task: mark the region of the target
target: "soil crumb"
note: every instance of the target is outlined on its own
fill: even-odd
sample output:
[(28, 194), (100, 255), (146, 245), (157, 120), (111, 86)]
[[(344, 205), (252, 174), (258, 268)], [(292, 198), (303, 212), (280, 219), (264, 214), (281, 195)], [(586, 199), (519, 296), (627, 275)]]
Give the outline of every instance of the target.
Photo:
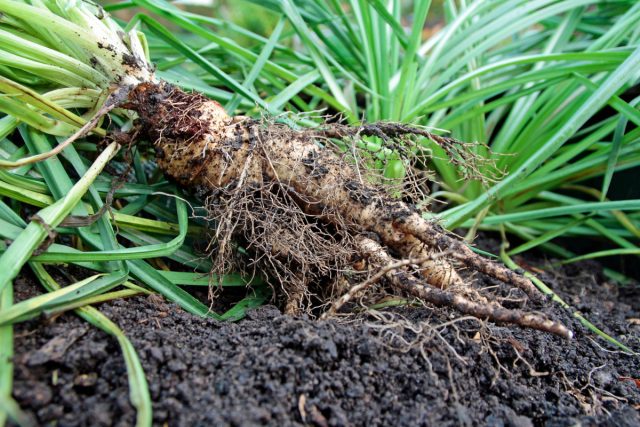
[[(100, 305), (100, 310), (124, 329), (138, 351), (150, 385), (154, 424), (174, 426), (214, 425), (219, 426), (389, 426), (481, 425), (502, 426), (636, 426), (640, 425), (640, 365), (637, 358), (619, 352), (583, 329), (568, 313), (552, 305), (530, 307), (557, 317), (577, 333), (572, 342), (535, 330), (481, 322), (449, 310), (424, 307), (395, 309), (376, 315), (362, 314), (341, 320), (318, 321), (282, 315), (275, 307), (267, 306), (256, 310), (239, 323), (224, 323), (192, 316), (176, 306), (150, 298), (139, 297)], [(134, 425), (136, 415), (129, 401), (125, 364), (116, 341), (69, 313), (52, 320), (37, 319), (16, 326), (16, 365), (14, 395), (21, 407), (40, 425), (75, 426)], [(640, 287), (621, 288), (606, 281), (597, 264), (583, 263), (541, 274), (544, 280), (592, 321), (637, 351), (640, 347)], [(15, 283), (18, 299), (40, 291), (25, 275)], [(540, 259), (532, 265), (545, 266)]]

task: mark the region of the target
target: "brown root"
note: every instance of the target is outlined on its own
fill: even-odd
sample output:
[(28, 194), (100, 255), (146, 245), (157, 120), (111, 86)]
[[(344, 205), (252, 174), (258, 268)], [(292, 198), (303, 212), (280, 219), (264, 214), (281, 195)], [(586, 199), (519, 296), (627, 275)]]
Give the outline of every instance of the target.
[(393, 286), (425, 301), (440, 306), (448, 306), (454, 308), (462, 313), (472, 315), (481, 319), (487, 319), (501, 323), (511, 323), (556, 334), (568, 338), (572, 338), (572, 333), (563, 325), (536, 314), (507, 309), (494, 302), (483, 301), (479, 303), (473, 301), (465, 295), (446, 291), (425, 285), (419, 280), (401, 267), (397, 260), (393, 260), (379, 244), (370, 239), (362, 238), (359, 241), (361, 250), (369, 255), (371, 262), (379, 266), (395, 266), (391, 268), (383, 268), (385, 277), (390, 280)]
[(471, 250), (463, 241), (453, 238), (445, 233), (444, 230), (429, 223), (416, 214), (414, 214), (409, 217), (396, 222), (396, 227), (409, 234), (413, 235), (425, 244), (429, 246), (451, 251), (451, 256), (473, 270), (477, 271), (504, 282), (513, 284), (524, 291), (531, 299), (540, 300), (542, 296), (535, 286), (526, 278), (501, 265), (482, 257)]
[[(167, 176), (187, 188), (194, 189), (205, 200), (214, 233), (210, 249), (218, 273), (225, 273), (241, 263), (245, 269), (266, 272), (280, 287), (286, 311), (296, 313), (335, 300), (331, 313), (374, 284), (385, 282), (393, 289), (398, 289), (436, 305), (451, 307), (461, 312), (503, 323), (513, 323), (569, 337), (570, 333), (564, 326), (534, 314), (508, 309), (488, 300), (466, 284), (455, 269), (460, 265), (518, 287), (535, 299), (540, 294), (529, 280), (496, 263), (477, 255), (459, 239), (448, 234), (435, 223), (425, 220), (410, 199), (390, 194), (376, 177), (363, 173), (362, 162), (377, 161), (372, 158), (362, 160), (350, 150), (330, 150), (323, 146), (330, 139), (355, 139), (368, 135), (390, 142), (418, 137), (429, 138), (451, 155), (454, 162), (474, 165), (463, 143), (434, 135), (421, 128), (391, 123), (383, 123), (359, 126), (327, 125), (320, 129), (296, 131), (282, 124), (262, 122), (242, 117), (230, 118), (220, 105), (197, 94), (188, 94), (167, 84), (146, 83), (132, 90), (127, 106), (139, 112), (141, 131), (155, 143), (158, 163)], [(349, 282), (350, 290), (336, 301), (340, 293), (335, 284)], [(245, 255), (238, 257), (238, 246), (244, 248)]]

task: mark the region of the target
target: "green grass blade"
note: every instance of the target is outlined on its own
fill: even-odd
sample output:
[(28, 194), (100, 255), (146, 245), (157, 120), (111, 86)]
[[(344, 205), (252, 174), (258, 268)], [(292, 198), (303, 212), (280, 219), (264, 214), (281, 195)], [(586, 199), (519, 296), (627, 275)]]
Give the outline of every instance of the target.
[(88, 188), (119, 148), (118, 144), (112, 143), (104, 150), (89, 169), (85, 175), (81, 177), (69, 192), (61, 199), (52, 205), (38, 212), (39, 221), (32, 220), (0, 258), (0, 292), (12, 280), (16, 277), (22, 267), (31, 256), (34, 250), (44, 241), (48, 234), (46, 229), (42, 222), (51, 228), (56, 227), (73, 209), (88, 190)]
[(271, 295), (270, 288), (266, 286), (261, 286), (253, 290), (254, 294), (243, 299), (237, 303), (229, 310), (220, 316), (220, 320), (235, 321), (244, 317), (247, 311), (253, 308), (255, 308), (265, 303)]
[(320, 78), (320, 73), (316, 70), (314, 70), (300, 77), (267, 101), (272, 111), (278, 111), (282, 109), (284, 105), (301, 92), (307, 87), (311, 85)]
[(566, 233), (571, 229), (580, 224), (584, 222), (584, 219), (579, 219), (568, 223), (562, 226), (549, 231), (543, 234), (536, 238), (534, 238), (511, 250), (507, 254), (511, 256), (527, 251), (544, 244), (553, 239)]
[(7, 398), (0, 399), (0, 413), (5, 414), (13, 422), (20, 427), (29, 427), (34, 425), (31, 421), (21, 410), (19, 406), (15, 400), (11, 396), (5, 397)]
[(268, 109), (268, 107), (263, 100), (247, 89), (230, 76), (186, 44), (173, 35), (169, 30), (155, 20), (144, 15), (139, 18), (151, 31), (205, 70), (221, 80), (226, 85), (237, 93), (254, 102), (263, 108)]
[[(137, 410), (136, 427), (147, 427), (152, 425), (152, 405), (147, 383), (143, 368), (132, 344), (120, 329), (109, 319), (98, 310), (92, 307), (82, 307), (75, 310), (75, 313), (88, 322), (116, 338), (122, 350), (127, 370), (130, 398), (131, 403)], [(32, 263), (31, 267), (43, 286), (50, 292), (60, 291), (60, 287), (46, 271), (43, 266), (37, 263)]]
[[(0, 326), (0, 400), (8, 402), (11, 397), (13, 385), (13, 325), (8, 325)], [(11, 283), (0, 293), (0, 313), (10, 308), (13, 304), (13, 287)], [(0, 408), (0, 427), (4, 426), (7, 420), (8, 415), (6, 411)]]
[[(630, 354), (636, 354), (634, 351), (614, 338), (604, 332), (593, 324), (579, 312), (574, 310), (559, 296), (543, 282), (534, 275), (529, 272), (525, 271), (524, 276), (530, 279), (540, 291), (551, 298), (552, 300), (571, 312), (574, 317), (579, 320), (582, 325), (595, 334), (611, 344)], [(517, 269), (523, 269), (515, 263), (506, 253), (504, 246), (501, 249), (501, 258), (507, 267), (515, 270)]]
[(126, 260), (156, 258), (156, 257), (169, 256), (183, 245), (188, 229), (188, 216), (186, 203), (180, 199), (176, 199), (176, 205), (178, 214), (179, 230), (179, 235), (166, 243), (138, 247), (109, 250), (82, 252), (69, 248), (69, 251), (61, 252), (47, 251), (39, 255), (32, 258), (33, 261), (50, 263), (55, 262), (109, 261)]
[(72, 285), (56, 290), (55, 293), (49, 293), (33, 297), (29, 299), (13, 305), (0, 312), (0, 325), (5, 325), (11, 323), (16, 320), (29, 313), (40, 313), (44, 311), (43, 307), (48, 305), (58, 298), (69, 296), (73, 297), (73, 294), (84, 286), (98, 279), (102, 275), (93, 275)]
[(159, 293), (169, 300), (174, 302), (190, 313), (205, 317), (211, 317), (219, 319), (219, 316), (211, 312), (208, 307), (180, 287), (175, 285), (164, 277), (143, 260), (133, 260), (127, 262), (132, 275), (150, 288)]
[(587, 212), (604, 212), (618, 210), (622, 211), (627, 210), (635, 211), (640, 210), (640, 199), (606, 202), (590, 202), (545, 209), (513, 213), (510, 214), (487, 216), (483, 222), (488, 225), (499, 224), (509, 222), (514, 223), (533, 219), (537, 220), (541, 219)]
[(606, 171), (603, 180), (600, 201), (605, 201), (615, 169), (615, 165), (617, 164), (621, 148), (621, 145), (628, 119), (625, 117), (620, 117), (614, 133), (611, 152), (608, 159)]
[(565, 123), (562, 127), (516, 170), (507, 177), (489, 189), (481, 195), (458, 210), (452, 215), (442, 215), (448, 228), (460, 223), (488, 204), (493, 199), (499, 198), (503, 190), (527, 176), (555, 152), (597, 111), (621, 88), (623, 87), (640, 66), (640, 47), (638, 47), (621, 66), (614, 71)]
[(593, 252), (588, 254), (574, 257), (567, 260), (560, 261), (560, 264), (566, 264), (573, 263), (584, 260), (601, 258), (604, 257), (616, 256), (631, 255), (640, 255), (640, 248), (626, 248), (606, 250)]
[[(276, 25), (268, 41), (250, 71), (243, 84), (248, 90), (253, 84), (263, 69), (266, 62), (271, 55), (279, 39), (284, 27), (285, 21), (281, 18)], [(238, 106), (241, 99), (239, 94), (235, 94), (229, 103), (225, 108), (228, 113), (233, 113)], [(271, 104), (266, 104), (269, 108), (274, 106)]]
[(157, 270), (156, 271), (166, 279), (177, 285), (194, 286), (204, 286), (219, 285), (223, 287), (234, 287), (255, 286), (263, 283), (261, 279), (257, 277), (255, 277), (248, 283), (241, 274), (227, 274), (221, 277), (211, 274)]
[(106, 275), (95, 275), (71, 285), (53, 291), (42, 295), (37, 296), (13, 305), (7, 309), (0, 312), (0, 325), (4, 325), (18, 321), (27, 320), (47, 311), (64, 311), (66, 306), (74, 304), (78, 301), (93, 295), (105, 292), (122, 283), (126, 280), (126, 275), (118, 274), (110, 274)]
[(339, 84), (330, 68), (318, 50), (315, 44), (308, 34), (312, 33), (307, 26), (299, 12), (291, 0), (282, 0), (281, 5), (283, 13), (285, 14), (295, 29), (299, 37), (302, 39), (310, 53), (318, 70), (324, 78), (333, 96), (341, 106), (340, 110), (346, 113), (349, 112), (353, 113), (346, 98)]

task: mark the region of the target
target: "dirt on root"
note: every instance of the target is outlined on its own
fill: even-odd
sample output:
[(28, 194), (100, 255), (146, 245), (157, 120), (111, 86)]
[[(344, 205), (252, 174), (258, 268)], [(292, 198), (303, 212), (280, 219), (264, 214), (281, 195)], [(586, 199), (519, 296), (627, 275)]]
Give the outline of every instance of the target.
[[(640, 370), (639, 357), (622, 354), (582, 329), (570, 315), (553, 305), (535, 307), (562, 320), (577, 333), (571, 342), (538, 331), (484, 323), (449, 310), (424, 307), (392, 309), (377, 316), (362, 314), (343, 320), (316, 321), (282, 315), (275, 307), (261, 307), (236, 324), (198, 318), (154, 297), (139, 297), (100, 305), (100, 309), (126, 332), (139, 354), (150, 386), (154, 424), (174, 426), (212, 425), (337, 426), (428, 426), (432, 425), (551, 426), (589, 425), (640, 426)], [(16, 326), (15, 399), (39, 425), (80, 426), (134, 425), (136, 415), (129, 401), (125, 363), (116, 341), (69, 313), (54, 319), (29, 321)], [(633, 348), (640, 349), (640, 286), (619, 287), (606, 281), (598, 264), (583, 263), (540, 274), (542, 278), (592, 321)], [(39, 291), (26, 275), (14, 282), (18, 300)], [(544, 266), (539, 259), (528, 265)]]

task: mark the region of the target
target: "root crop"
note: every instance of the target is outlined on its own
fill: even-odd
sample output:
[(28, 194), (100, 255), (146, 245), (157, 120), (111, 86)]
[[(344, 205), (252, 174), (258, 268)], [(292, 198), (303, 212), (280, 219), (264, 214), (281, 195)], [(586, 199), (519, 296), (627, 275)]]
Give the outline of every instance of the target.
[[(462, 166), (474, 166), (460, 142), (433, 135), (421, 128), (391, 123), (370, 124), (357, 127), (330, 124), (323, 128), (296, 131), (285, 125), (229, 116), (219, 104), (200, 95), (186, 93), (165, 83), (143, 83), (132, 90), (124, 106), (138, 112), (140, 133), (155, 143), (157, 162), (167, 176), (195, 192), (204, 200), (215, 230), (210, 249), (218, 273), (226, 273), (237, 263), (266, 272), (281, 285), (280, 299), (287, 312), (293, 313), (330, 302), (329, 313), (374, 286), (415, 297), (432, 304), (451, 307), (459, 312), (502, 323), (512, 323), (570, 337), (571, 333), (566, 327), (539, 314), (508, 309), (484, 296), (465, 281), (458, 272), (462, 268), (478, 272), (520, 288), (535, 300), (541, 296), (529, 280), (494, 262), (477, 255), (456, 236), (449, 234), (435, 223), (424, 219), (419, 211), (411, 202), (389, 194), (375, 179), (360, 170), (357, 159), (345, 152), (329, 149), (328, 140), (356, 140), (361, 136), (376, 136), (389, 143), (414, 136), (429, 138), (440, 145)], [(246, 249), (246, 256), (237, 256), (236, 244)]]

